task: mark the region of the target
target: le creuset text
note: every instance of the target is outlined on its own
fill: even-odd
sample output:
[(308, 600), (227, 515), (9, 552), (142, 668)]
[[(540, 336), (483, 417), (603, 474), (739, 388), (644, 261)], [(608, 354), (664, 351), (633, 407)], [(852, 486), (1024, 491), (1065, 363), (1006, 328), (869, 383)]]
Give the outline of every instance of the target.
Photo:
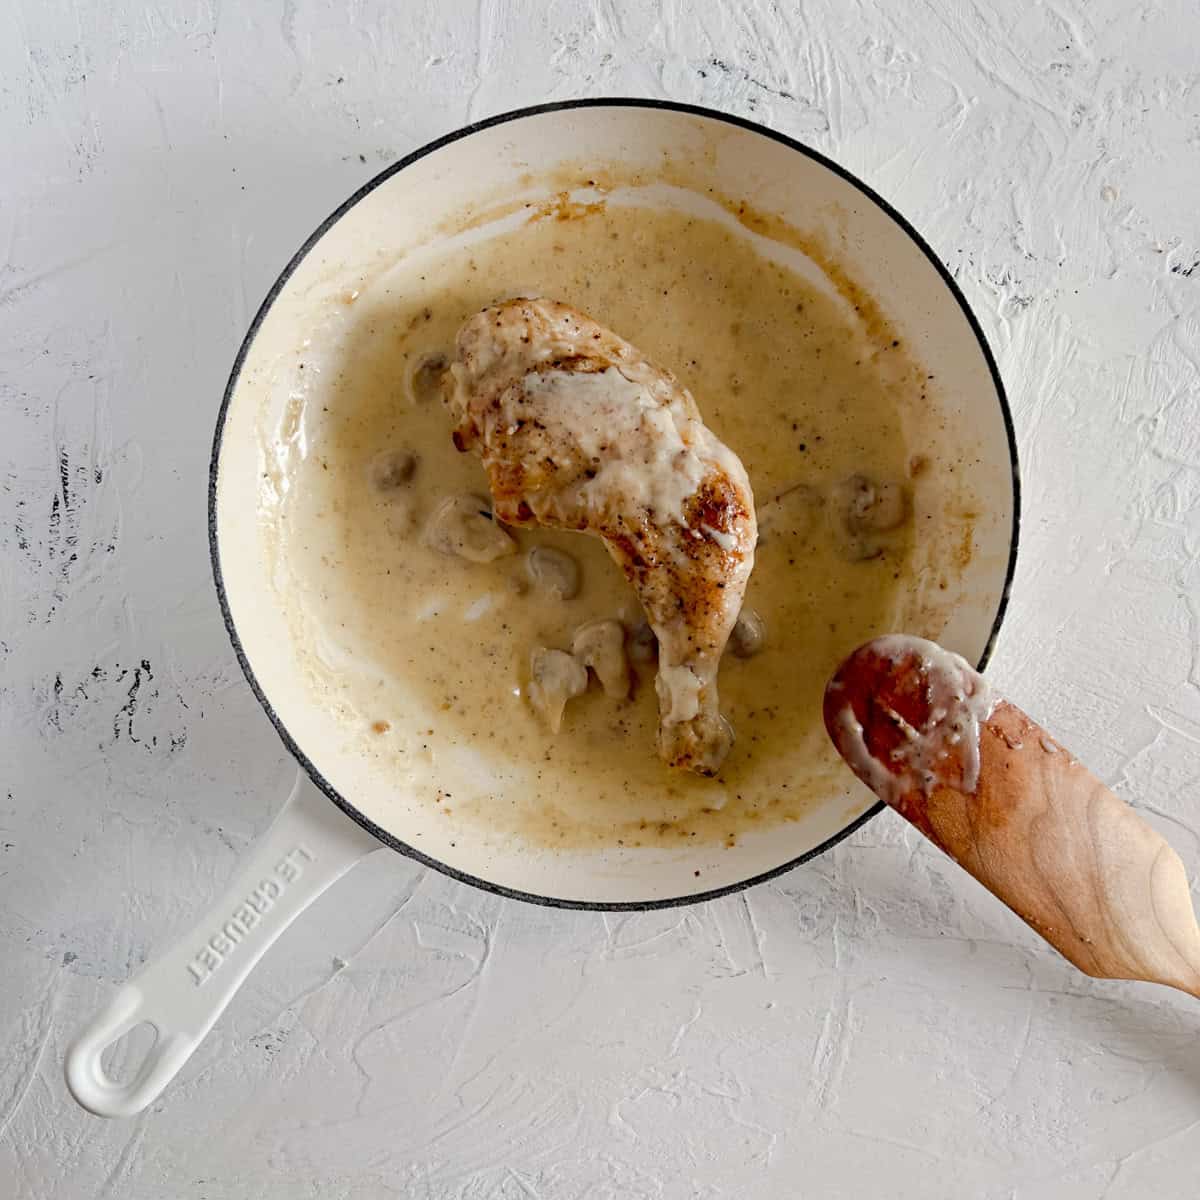
[(255, 887), (217, 932), (209, 938), (200, 951), (188, 965), (188, 971), (194, 985), (201, 986), (212, 977), (247, 934), (274, 905), (289, 885), (302, 875), (306, 864), (314, 861), (315, 855), (301, 844), (288, 852), (276, 865), (273, 876), (265, 879)]

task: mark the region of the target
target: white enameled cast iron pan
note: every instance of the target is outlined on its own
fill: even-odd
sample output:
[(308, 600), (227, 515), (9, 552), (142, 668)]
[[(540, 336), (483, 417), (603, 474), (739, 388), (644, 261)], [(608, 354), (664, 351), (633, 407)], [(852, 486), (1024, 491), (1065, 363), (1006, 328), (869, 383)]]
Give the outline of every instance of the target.
[[(439, 238), (446, 215), (506, 194), (527, 196), (571, 163), (615, 163), (651, 178), (669, 161), (673, 184), (738, 198), (799, 228), (829, 234), (848, 273), (902, 329), (919, 360), (936, 370), (948, 433), (975, 446), (973, 482), (981, 503), (970, 565), (952, 582), (939, 641), (982, 665), (1001, 620), (1015, 560), (1018, 510), (1015, 443), (1002, 385), (980, 329), (946, 270), (912, 227), (875, 193), (834, 163), (781, 135), (742, 120), (685, 105), (605, 99), (527, 109), (473, 125), (411, 154), (366, 185), (325, 221), (287, 266), (261, 307), (238, 354), (218, 417), (210, 481), (210, 541), (215, 581), (229, 634), (251, 687), (302, 769), (290, 798), (227, 891), (187, 934), (122, 987), (71, 1046), (66, 1065), (68, 1086), (79, 1103), (99, 1115), (128, 1116), (149, 1105), (184, 1064), (256, 962), (293, 919), (359, 859), (385, 845), (467, 883), (518, 899), (565, 907), (639, 909), (696, 902), (772, 877), (833, 846), (883, 807), (847, 774), (847, 788), (766, 836), (745, 836), (733, 848), (628, 848), (558, 851), (449, 834), (436, 816), (401, 793), (379, 765), (346, 744), (333, 715), (312, 698), (273, 593), (269, 559), (258, 519), (262, 429), (279, 428), (280, 390), (271, 365), (315, 328), (332, 280), (357, 278), (381, 254), (396, 256)], [(132, 1080), (110, 1080), (101, 1065), (102, 1051), (142, 1022), (154, 1027), (155, 1042)]]

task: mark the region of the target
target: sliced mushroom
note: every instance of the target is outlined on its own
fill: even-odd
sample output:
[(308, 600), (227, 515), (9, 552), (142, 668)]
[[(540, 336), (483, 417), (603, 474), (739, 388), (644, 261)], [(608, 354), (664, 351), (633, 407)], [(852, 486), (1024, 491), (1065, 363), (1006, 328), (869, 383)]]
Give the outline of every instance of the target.
[(758, 506), (757, 515), (759, 543), (769, 542), (774, 537), (788, 535), (802, 539), (810, 532), (824, 499), (816, 488), (807, 484), (801, 483), (791, 486)]
[(576, 561), (571, 555), (550, 546), (533, 546), (526, 557), (526, 570), (531, 581), (539, 590), (560, 600), (571, 600), (579, 592), (580, 570)]
[(743, 607), (731, 632), (728, 645), (732, 653), (739, 658), (747, 659), (756, 655), (764, 648), (766, 641), (766, 626), (761, 616), (751, 608)]
[(422, 404), (438, 399), (441, 394), (448, 362), (446, 355), (441, 353), (434, 353), (423, 356), (417, 363), (412, 372), (410, 379), (410, 391), (415, 401)]
[(588, 680), (587, 668), (572, 655), (561, 650), (538, 647), (531, 653), (531, 680), (528, 693), (531, 704), (546, 722), (552, 732), (556, 734), (560, 731), (566, 702), (586, 691)]
[(601, 619), (587, 623), (576, 631), (572, 644), (573, 654), (581, 663), (595, 672), (607, 696), (622, 699), (628, 696), (631, 682), (628, 661), (624, 647), (625, 631), (619, 620)]
[(375, 489), (383, 493), (393, 492), (403, 487), (412, 481), (418, 462), (416, 454), (408, 448), (394, 448), (377, 453), (370, 461), (367, 469), (369, 481)]
[(424, 538), (427, 545), (443, 554), (455, 555), (476, 563), (486, 563), (516, 551), (516, 543), (503, 527), (492, 519), (489, 503), (478, 496), (468, 494), (448, 497), (436, 508), (425, 527)]
[(878, 482), (865, 475), (856, 474), (836, 486), (834, 491), (835, 501), (846, 530), (853, 534), (889, 532), (901, 526), (908, 516), (908, 496), (903, 484), (893, 482)]
[(644, 620), (635, 625), (629, 634), (628, 647), (628, 653), (631, 660), (640, 664), (648, 664), (654, 662), (658, 655), (658, 645), (657, 638), (648, 622)]

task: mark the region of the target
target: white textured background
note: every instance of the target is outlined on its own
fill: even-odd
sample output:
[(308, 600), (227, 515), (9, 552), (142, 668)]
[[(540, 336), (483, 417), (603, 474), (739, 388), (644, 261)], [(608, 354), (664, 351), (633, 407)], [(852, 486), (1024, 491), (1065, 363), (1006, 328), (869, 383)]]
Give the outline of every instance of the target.
[(0, 23), (0, 1197), (242, 1198), (901, 1197), (997, 1200), (1170, 1200), (1200, 1193), (1200, 1005), (1162, 989), (1086, 981), (889, 814), (819, 861), (747, 894), (693, 909), (624, 917), (552, 912), (500, 901), (380, 854), (328, 895), (273, 951), (174, 1087), (137, 1120), (103, 1123), (72, 1106), (59, 1076), (65, 1043), (82, 1019), (214, 894), (280, 802), (293, 770), (235, 666), (210, 584), (204, 526), (209, 435), (228, 366), (253, 310), (290, 253), (335, 204), (392, 159), (471, 118), (546, 99), (629, 93), (696, 101), (755, 117), (833, 155), (899, 205), (950, 264), (991, 337), (1014, 403), (1026, 488), (1022, 565), (993, 676), (1168, 834), (1195, 877), (1200, 865), (1200, 18), (1193, 0), (681, 3), (481, 0), (475, 3), (3, 2)]

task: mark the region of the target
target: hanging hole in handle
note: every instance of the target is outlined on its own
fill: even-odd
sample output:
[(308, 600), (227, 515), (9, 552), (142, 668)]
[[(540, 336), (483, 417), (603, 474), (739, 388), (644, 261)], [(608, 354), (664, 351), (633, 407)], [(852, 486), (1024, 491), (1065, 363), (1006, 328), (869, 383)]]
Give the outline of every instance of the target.
[(159, 1032), (156, 1026), (149, 1021), (143, 1020), (104, 1047), (100, 1055), (100, 1065), (103, 1076), (111, 1083), (120, 1086), (129, 1086), (141, 1077), (159, 1040)]

